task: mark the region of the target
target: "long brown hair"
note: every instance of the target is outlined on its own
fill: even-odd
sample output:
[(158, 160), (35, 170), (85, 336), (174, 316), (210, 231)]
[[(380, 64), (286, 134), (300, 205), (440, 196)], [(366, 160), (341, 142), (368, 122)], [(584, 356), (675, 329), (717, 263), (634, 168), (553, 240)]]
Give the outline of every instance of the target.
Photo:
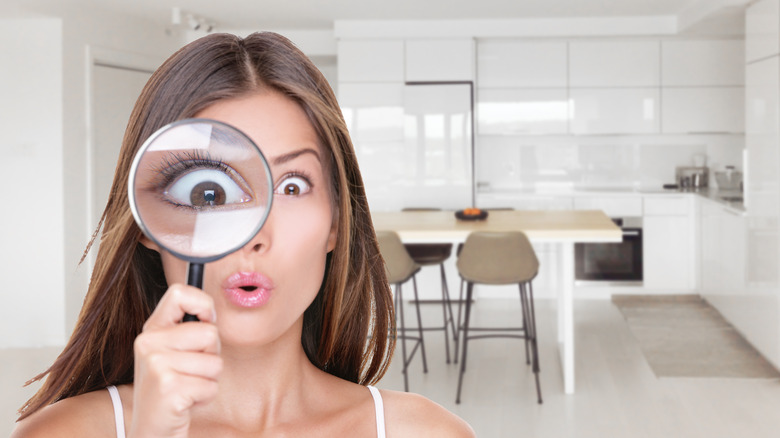
[(144, 140), (161, 127), (173, 121), (193, 116), (218, 100), (237, 97), (265, 89), (276, 90), (298, 103), (307, 115), (325, 151), (330, 153), (334, 205), (337, 209), (338, 235), (335, 249), (328, 255), (323, 283), (315, 300), (305, 312), (301, 344), (312, 363), (331, 374), (359, 384), (376, 383), (386, 371), (394, 346), (394, 337), (389, 336), (394, 324), (393, 305), (369, 212), (361, 177), (349, 135), (333, 91), (317, 68), (287, 38), (265, 31), (242, 38), (228, 34), (212, 34), (187, 45), (174, 54), (152, 75), (136, 103), (126, 130), (108, 202), (101, 219), (101, 243), (86, 298), (73, 333), (64, 350), (49, 369), (32, 379), (30, 383), (46, 377), (42, 387), (20, 410), (20, 420), (54, 401), (103, 388), (133, 382), (133, 342), (159, 299), (167, 288), (159, 255), (138, 242), (142, 235), (131, 214), (127, 194), (128, 175), (134, 155)]

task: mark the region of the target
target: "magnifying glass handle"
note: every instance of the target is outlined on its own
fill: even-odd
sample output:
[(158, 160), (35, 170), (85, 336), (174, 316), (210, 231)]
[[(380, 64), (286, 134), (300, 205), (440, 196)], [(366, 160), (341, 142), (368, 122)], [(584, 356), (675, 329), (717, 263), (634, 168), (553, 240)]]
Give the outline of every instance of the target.
[[(196, 287), (202, 289), (203, 282), (204, 268), (204, 264), (191, 262), (188, 267), (187, 282), (188, 285)], [(185, 314), (182, 322), (199, 321), (195, 315)]]

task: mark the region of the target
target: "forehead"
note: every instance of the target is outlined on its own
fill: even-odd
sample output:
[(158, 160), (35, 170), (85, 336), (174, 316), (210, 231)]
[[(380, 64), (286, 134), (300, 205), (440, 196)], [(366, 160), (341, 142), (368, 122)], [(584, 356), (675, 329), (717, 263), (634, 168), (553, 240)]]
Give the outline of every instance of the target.
[(252, 139), (269, 159), (303, 147), (313, 147), (322, 152), (317, 135), (304, 111), (296, 102), (276, 91), (265, 91), (247, 96), (219, 101), (199, 112), (195, 117), (214, 119), (231, 125), (242, 131)]

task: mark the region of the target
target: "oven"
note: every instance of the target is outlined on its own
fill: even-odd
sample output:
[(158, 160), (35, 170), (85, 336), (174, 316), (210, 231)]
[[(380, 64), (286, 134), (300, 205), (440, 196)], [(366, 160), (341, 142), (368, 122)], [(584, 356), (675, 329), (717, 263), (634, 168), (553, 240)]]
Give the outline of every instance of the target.
[(621, 285), (641, 285), (643, 280), (642, 217), (628, 217), (626, 218), (613, 218), (613, 222), (622, 229), (623, 240), (619, 243), (575, 243), (575, 279), (577, 284), (593, 284), (602, 285), (608, 283), (615, 283)]

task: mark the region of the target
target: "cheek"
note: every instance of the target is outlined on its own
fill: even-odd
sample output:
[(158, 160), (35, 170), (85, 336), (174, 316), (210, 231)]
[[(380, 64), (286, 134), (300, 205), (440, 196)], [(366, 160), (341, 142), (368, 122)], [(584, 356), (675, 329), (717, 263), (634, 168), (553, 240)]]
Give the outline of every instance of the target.
[(186, 282), (186, 278), (188, 266), (188, 263), (176, 257), (165, 251), (161, 251), (161, 258), (165, 277), (168, 284), (169, 285), (176, 283), (182, 284)]

